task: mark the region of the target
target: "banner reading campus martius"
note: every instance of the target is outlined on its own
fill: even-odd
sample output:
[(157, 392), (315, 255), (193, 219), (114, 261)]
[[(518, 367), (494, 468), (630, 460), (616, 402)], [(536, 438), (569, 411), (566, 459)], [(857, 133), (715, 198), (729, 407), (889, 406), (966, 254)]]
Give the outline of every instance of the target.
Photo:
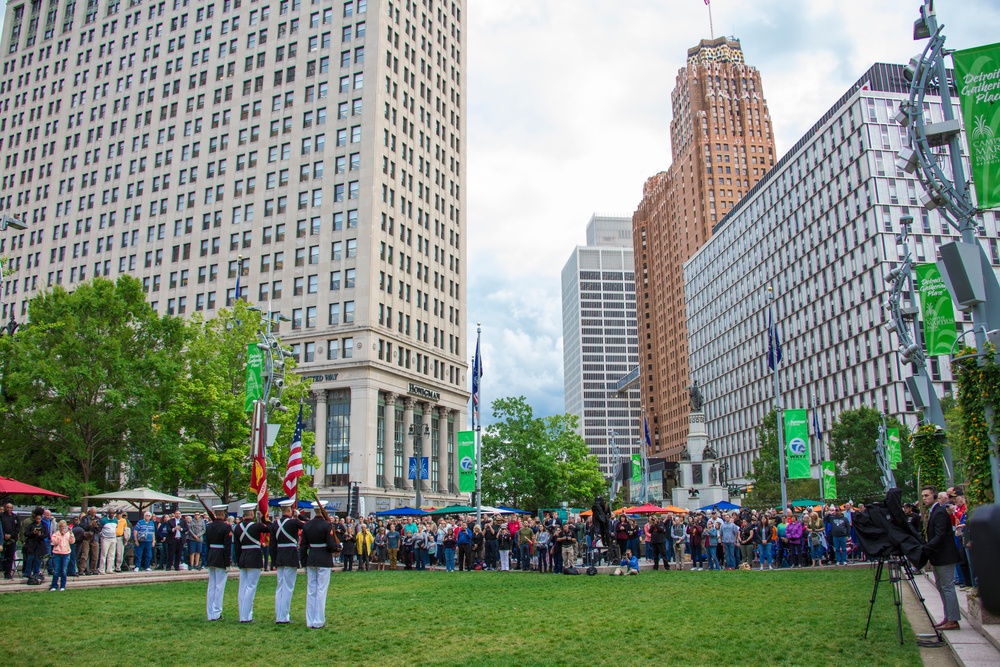
[(803, 409), (790, 409), (784, 411), (784, 418), (786, 449), (787, 479), (807, 479), (811, 477), (811, 465), (809, 449), (809, 437), (807, 411)]
[(980, 210), (1000, 206), (1000, 43), (954, 52), (953, 58), (956, 81), (970, 153), (971, 170)]
[(920, 303), (924, 321), (924, 333), (927, 352), (929, 356), (950, 355), (957, 337), (954, 310), (950, 295), (936, 263), (917, 264), (915, 268), (919, 290)]

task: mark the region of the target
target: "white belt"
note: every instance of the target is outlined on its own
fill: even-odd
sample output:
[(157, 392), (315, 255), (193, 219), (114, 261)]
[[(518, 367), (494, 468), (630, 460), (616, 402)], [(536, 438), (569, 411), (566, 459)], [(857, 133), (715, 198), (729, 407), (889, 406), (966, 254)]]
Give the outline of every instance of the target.
[(309, 547), (310, 546), (314, 548), (326, 548), (328, 544), (324, 543), (310, 543)]
[(224, 548), (225, 545), (221, 544), (208, 544), (209, 548)]
[[(299, 545), (296, 544), (288, 543), (281, 543), (277, 545), (277, 548), (295, 548)], [(326, 545), (321, 545), (324, 546)]]

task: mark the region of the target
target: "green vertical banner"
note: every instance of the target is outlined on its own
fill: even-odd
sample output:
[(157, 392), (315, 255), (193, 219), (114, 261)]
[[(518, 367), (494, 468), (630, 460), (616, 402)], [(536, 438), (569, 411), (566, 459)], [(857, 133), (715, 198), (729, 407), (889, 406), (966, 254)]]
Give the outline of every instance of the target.
[(475, 451), (475, 431), (461, 431), (457, 433), (457, 451), (459, 466), (459, 492), (463, 493), (468, 492), (475, 492), (476, 488)]
[(935, 263), (915, 265), (916, 273), (919, 290), (920, 302), (924, 323), (924, 335), (928, 356), (950, 355), (957, 336), (954, 310), (951, 297), (938, 267)]
[(640, 488), (642, 480), (641, 463), (641, 454), (636, 453), (631, 455), (631, 479), (634, 488)]
[(971, 170), (980, 209), (1000, 207), (1000, 103), (1000, 56), (1000, 43), (953, 52), (953, 59), (956, 84), (960, 100), (965, 131), (970, 153)]
[(822, 461), (821, 468), (823, 488), (823, 500), (834, 500), (837, 498), (836, 475), (835, 463), (832, 461)]
[(264, 362), (263, 352), (255, 343), (248, 345), (247, 369), (245, 399), (245, 411), (251, 411), (255, 401), (262, 399), (263, 395), (262, 388), (262, 374)]
[(807, 410), (803, 409), (784, 410), (784, 416), (787, 475), (787, 479), (809, 479), (811, 475)]
[(901, 453), (900, 434), (897, 428), (887, 429), (888, 453), (889, 453), (890, 469), (896, 469), (897, 465), (902, 460)]

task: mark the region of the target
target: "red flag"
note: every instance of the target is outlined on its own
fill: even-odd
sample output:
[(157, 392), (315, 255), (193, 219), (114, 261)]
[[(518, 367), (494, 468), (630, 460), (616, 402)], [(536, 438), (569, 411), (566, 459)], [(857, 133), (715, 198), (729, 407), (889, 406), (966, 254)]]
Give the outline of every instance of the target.
[(266, 465), (264, 453), (266, 446), (267, 429), (266, 420), (266, 409), (263, 401), (255, 401), (252, 419), (251, 466), (251, 474), (250, 487), (252, 492), (256, 493), (258, 508), (263, 516), (268, 516), (268, 494)]
[(283, 482), (283, 488), (286, 495), (294, 501), (297, 494), (297, 479), (303, 475), (302, 458), (302, 435), (303, 425), (302, 421), (303, 407), (300, 402), (300, 409), (295, 430), (290, 448), (288, 461), (285, 476)]

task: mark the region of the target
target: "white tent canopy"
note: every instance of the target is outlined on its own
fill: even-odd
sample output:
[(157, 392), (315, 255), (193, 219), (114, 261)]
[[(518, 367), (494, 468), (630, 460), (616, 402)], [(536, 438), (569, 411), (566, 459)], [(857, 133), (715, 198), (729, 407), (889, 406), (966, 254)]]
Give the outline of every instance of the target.
[(87, 501), (100, 500), (117, 500), (130, 502), (136, 505), (141, 511), (146, 507), (156, 503), (199, 504), (199, 501), (180, 497), (155, 491), (147, 487), (140, 487), (133, 489), (129, 489), (90, 496)]

